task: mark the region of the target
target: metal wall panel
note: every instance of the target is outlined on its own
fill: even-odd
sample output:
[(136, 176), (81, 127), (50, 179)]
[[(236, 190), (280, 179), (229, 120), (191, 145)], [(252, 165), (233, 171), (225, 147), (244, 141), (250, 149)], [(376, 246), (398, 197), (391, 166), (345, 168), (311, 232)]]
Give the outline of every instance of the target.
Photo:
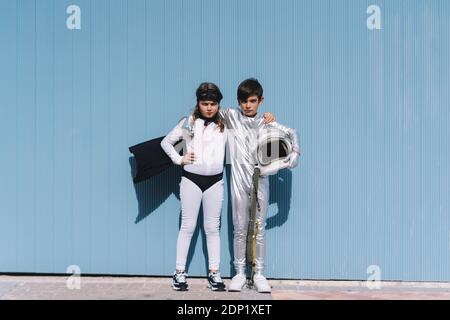
[[(222, 105), (236, 107), (236, 87), (245, 77), (257, 77), (264, 86), (266, 99), (262, 109), (274, 112), (279, 122), (299, 130), (303, 153), (299, 167), (271, 177), (270, 209), (267, 224), (267, 276), (278, 278), (325, 279), (368, 279), (368, 266), (378, 266), (383, 280), (450, 281), (450, 64), (450, 3), (445, 0), (364, 1), (360, 0), (222, 0), (39, 0), (0, 0), (0, 272), (65, 273), (69, 265), (78, 265), (82, 273), (168, 275), (173, 272), (179, 219), (178, 168), (172, 169), (152, 180), (136, 185), (132, 183), (133, 162), (127, 147), (167, 133), (195, 104), (194, 90), (202, 80), (218, 83), (225, 96)], [(227, 189), (222, 218), (222, 274), (231, 275), (231, 211)], [(189, 275), (204, 275), (207, 269), (205, 235), (200, 231), (195, 234), (189, 258)], [(81, 8), (81, 30), (68, 30), (66, 7), (74, 4)], [(377, 5), (381, 10), (381, 30), (368, 30), (369, 5)]]

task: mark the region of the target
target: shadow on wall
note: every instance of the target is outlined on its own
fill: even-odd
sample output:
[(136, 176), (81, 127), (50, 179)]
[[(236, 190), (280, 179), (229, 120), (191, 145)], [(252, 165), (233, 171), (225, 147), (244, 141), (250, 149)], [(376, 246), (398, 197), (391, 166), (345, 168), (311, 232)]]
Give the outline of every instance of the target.
[[(134, 184), (138, 206), (138, 214), (135, 220), (136, 225), (156, 210), (173, 194), (180, 200), (179, 191), (179, 185), (181, 178), (181, 166), (171, 166), (160, 174), (147, 180)], [(270, 229), (281, 226), (287, 221), (290, 209), (292, 193), (292, 172), (287, 169), (283, 169), (277, 174), (269, 177), (270, 192), (269, 199), (269, 204), (277, 204), (278, 209), (277, 213), (267, 218), (266, 225), (266, 229)], [(208, 270), (208, 258), (206, 242), (206, 237), (203, 226), (203, 208), (201, 207), (196, 228), (192, 238), (187, 260), (187, 270), (193, 258), (196, 245), (200, 233), (202, 237), (202, 249), (204, 257), (206, 273)], [(234, 276), (233, 255), (234, 257), (233, 242), (233, 233), (232, 212), (230, 188), (230, 165), (226, 165), (226, 169), (224, 177), (227, 181), (227, 196), (228, 202), (227, 206), (228, 238), (228, 245), (230, 256), (230, 274)], [(134, 157), (130, 157), (129, 161), (131, 168), (131, 179), (136, 174), (136, 166)], [(179, 226), (179, 229), (181, 225), (181, 213), (180, 211)]]
[(281, 226), (288, 220), (288, 216), (290, 211), (292, 192), (292, 171), (288, 169), (283, 169), (277, 174), (269, 177), (270, 193), (269, 200), (269, 204), (276, 204), (279, 210), (273, 215), (267, 218), (266, 223), (266, 229), (270, 229)]
[[(171, 194), (174, 194), (179, 201), (179, 184), (181, 177), (181, 166), (171, 166), (166, 170), (155, 176), (150, 179), (138, 183), (134, 183), (135, 192), (138, 203), (138, 214), (134, 223), (139, 223), (163, 204)], [(136, 175), (136, 163), (134, 157), (130, 157), (129, 160), (131, 168), (131, 179)]]
[[(138, 204), (138, 214), (135, 220), (135, 224), (139, 223), (155, 211), (173, 194), (180, 200), (179, 190), (179, 186), (182, 171), (180, 166), (172, 166), (154, 177), (138, 183), (134, 183), (134, 187)], [(201, 229), (202, 243), (202, 249), (205, 260), (205, 269), (208, 270), (206, 235), (203, 226), (203, 210), (201, 206), (198, 218), (198, 222), (193, 235), (188, 253), (186, 266), (188, 270), (192, 260)], [(134, 157), (130, 157), (129, 161), (131, 169), (131, 179), (136, 175), (136, 163)], [(180, 211), (178, 230), (181, 226), (181, 213)]]

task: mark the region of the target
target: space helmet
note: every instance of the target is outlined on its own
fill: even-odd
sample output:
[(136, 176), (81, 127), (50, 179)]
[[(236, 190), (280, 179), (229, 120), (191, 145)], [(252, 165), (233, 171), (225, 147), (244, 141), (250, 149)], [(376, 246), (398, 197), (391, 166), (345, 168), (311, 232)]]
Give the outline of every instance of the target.
[(276, 174), (280, 170), (288, 167), (292, 152), (292, 145), (287, 135), (284, 131), (274, 128), (264, 130), (260, 133), (258, 138), (257, 157), (258, 166), (260, 169), (260, 174), (264, 176)]

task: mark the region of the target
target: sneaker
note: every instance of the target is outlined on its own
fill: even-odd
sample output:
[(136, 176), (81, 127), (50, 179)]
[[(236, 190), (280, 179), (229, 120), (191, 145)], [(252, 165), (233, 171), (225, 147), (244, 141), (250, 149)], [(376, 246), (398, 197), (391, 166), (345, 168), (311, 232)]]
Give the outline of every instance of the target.
[(216, 291), (225, 291), (225, 285), (221, 278), (220, 273), (221, 272), (209, 272), (208, 279), (208, 286), (211, 290)]
[(246, 278), (245, 274), (241, 273), (237, 273), (232, 279), (229, 285), (229, 287), (228, 291), (240, 292), (246, 283)]
[(253, 278), (253, 283), (256, 290), (260, 293), (270, 293), (271, 291), (271, 287), (266, 278), (261, 274), (255, 274)]
[(172, 288), (177, 291), (184, 291), (188, 290), (188, 285), (186, 280), (187, 276), (188, 276), (186, 272), (182, 271), (184, 272), (175, 272), (173, 277), (172, 284)]

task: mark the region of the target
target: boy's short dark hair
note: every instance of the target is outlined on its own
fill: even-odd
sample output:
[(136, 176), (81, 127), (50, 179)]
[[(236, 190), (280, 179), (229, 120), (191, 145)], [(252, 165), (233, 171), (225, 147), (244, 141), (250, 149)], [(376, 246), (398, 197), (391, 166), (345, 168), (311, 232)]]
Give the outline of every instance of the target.
[(263, 95), (263, 89), (261, 85), (257, 79), (255, 78), (250, 78), (245, 80), (238, 86), (237, 95), (238, 102), (245, 101), (251, 96), (252, 96), (256, 95), (260, 100)]

